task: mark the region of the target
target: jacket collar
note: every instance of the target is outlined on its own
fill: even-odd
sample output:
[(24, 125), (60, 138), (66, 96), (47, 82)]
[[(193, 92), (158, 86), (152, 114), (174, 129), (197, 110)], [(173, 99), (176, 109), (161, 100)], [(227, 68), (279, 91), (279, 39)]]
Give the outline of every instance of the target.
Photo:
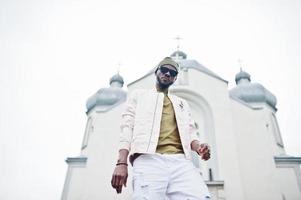
[[(152, 91), (155, 93), (164, 93), (162, 92), (158, 92), (155, 86), (153, 89), (152, 87)], [(170, 90), (168, 90), (167, 95), (168, 96), (170, 96), (171, 95)]]

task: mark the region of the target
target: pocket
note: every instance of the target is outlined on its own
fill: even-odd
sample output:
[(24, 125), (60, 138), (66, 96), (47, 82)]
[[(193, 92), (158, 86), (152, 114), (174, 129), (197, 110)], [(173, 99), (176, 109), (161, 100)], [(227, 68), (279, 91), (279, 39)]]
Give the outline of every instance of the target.
[(143, 173), (134, 173), (133, 176), (132, 186), (133, 188), (133, 200), (150, 200), (149, 195), (149, 185), (145, 183), (145, 182), (144, 178)]

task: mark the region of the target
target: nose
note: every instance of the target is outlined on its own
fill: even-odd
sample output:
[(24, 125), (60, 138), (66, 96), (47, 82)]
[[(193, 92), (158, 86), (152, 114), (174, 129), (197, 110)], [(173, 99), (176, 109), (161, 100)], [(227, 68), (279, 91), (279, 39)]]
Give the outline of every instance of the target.
[(164, 75), (170, 77), (171, 76), (169, 71), (168, 70), (165, 74), (164, 72)]

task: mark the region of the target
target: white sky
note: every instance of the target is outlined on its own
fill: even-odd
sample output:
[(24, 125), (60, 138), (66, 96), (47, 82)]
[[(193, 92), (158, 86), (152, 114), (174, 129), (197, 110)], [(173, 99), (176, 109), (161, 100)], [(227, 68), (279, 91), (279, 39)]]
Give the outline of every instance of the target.
[(189, 59), (195, 59), (223, 78), (229, 81), (229, 89), (235, 86), (234, 76), (239, 70), (238, 59), (243, 59), (243, 69), (251, 74), (252, 82), (259, 82), (277, 96), (277, 116), (287, 153), (296, 156), (301, 156), (301, 137), (299, 124), (301, 117), (301, 82), (299, 78), (301, 74), (301, 1), (297, 0), (234, 1), (192, 0), (155, 0), (149, 1), (135, 0), (34, 0), (0, 0), (0, 155), (0, 199), (11, 200), (27, 199), (32, 200), (52, 200), (60, 198), (67, 169), (65, 158), (79, 155), (86, 122), (85, 107), (86, 100), (99, 89), (108, 86), (110, 77), (116, 73), (121, 62), (120, 74), (124, 77), (126, 84), (145, 74), (164, 57), (170, 55), (176, 48), (177, 43), (173, 38), (179, 35), (184, 38), (180, 43), (180, 48), (187, 54)]

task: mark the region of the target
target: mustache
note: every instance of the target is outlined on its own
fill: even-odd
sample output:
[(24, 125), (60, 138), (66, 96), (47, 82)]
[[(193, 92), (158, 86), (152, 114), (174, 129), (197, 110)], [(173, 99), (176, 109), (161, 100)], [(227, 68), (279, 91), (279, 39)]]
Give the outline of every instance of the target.
[(167, 89), (171, 84), (172, 86), (173, 82), (167, 83), (160, 82), (162, 81), (160, 79), (157, 75), (157, 82), (160, 88), (163, 89)]

